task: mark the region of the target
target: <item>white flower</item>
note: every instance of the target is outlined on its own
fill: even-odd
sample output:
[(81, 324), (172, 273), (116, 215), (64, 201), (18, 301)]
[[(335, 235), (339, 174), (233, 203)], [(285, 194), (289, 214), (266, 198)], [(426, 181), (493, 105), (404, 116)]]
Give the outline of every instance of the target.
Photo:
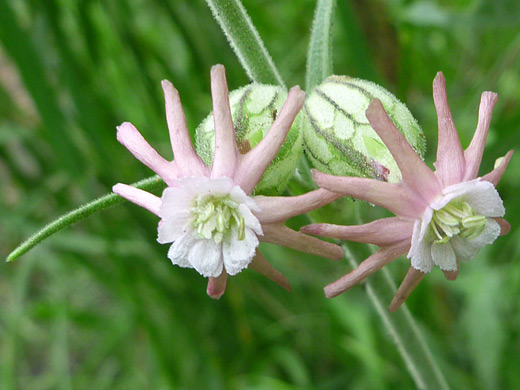
[(379, 250), (360, 264), (356, 269), (324, 288), (328, 297), (336, 296), (350, 288), (398, 257), (407, 253), (411, 261), (411, 267), (390, 305), (391, 312), (397, 309), (435, 264), (439, 266), (449, 280), (455, 280), (459, 271), (459, 261), (470, 261), (484, 245), (493, 243), (497, 237), (508, 233), (510, 226), (503, 218), (505, 211), (502, 201), (495, 188), (510, 161), (513, 151), (509, 151), (506, 156), (498, 161), (494, 170), (480, 178), (477, 178), (490, 123), (493, 108), (498, 96), (491, 92), (483, 92), (481, 100), (477, 129), (469, 147), (463, 150), (454, 125), (448, 102), (444, 76), (439, 71), (433, 83), (433, 93), (438, 119), (438, 130), (439, 138), (435, 173), (424, 163), (397, 129), (378, 99), (374, 99), (366, 112), (367, 119), (388, 148), (402, 173), (402, 182), (391, 183), (356, 177), (338, 177), (314, 172), (314, 179), (319, 186), (349, 196), (365, 200), (386, 208), (397, 215), (358, 226), (342, 226), (323, 224), (310, 225), (302, 228), (302, 232), (379, 245)]
[(259, 241), (256, 235), (264, 235), (259, 221), (250, 210), (260, 211), (252, 198), (248, 196), (228, 178), (211, 179), (204, 177), (178, 179), (176, 187), (165, 188), (159, 213), (161, 220), (158, 230), (158, 243), (172, 243), (168, 255), (173, 263), (182, 267), (194, 268), (205, 277), (219, 277), (224, 267), (229, 275), (234, 275), (248, 266), (254, 256)]
[(234, 275), (248, 267), (263, 274), (286, 288), (290, 288), (287, 279), (270, 265), (257, 249), (260, 240), (335, 259), (342, 258), (342, 250), (338, 246), (290, 229), (284, 224), (287, 219), (315, 209), (341, 196), (324, 189), (319, 189), (300, 196), (288, 197), (250, 196), (256, 185), (276, 155), (304, 102), (305, 94), (299, 87), (292, 88), (285, 103), (266, 136), (251, 150), (244, 154), (239, 153), (236, 143), (224, 67), (216, 64), (211, 70), (211, 84), (215, 130), (215, 151), (212, 165), (207, 167), (193, 148), (178, 93), (170, 82), (165, 80), (162, 84), (165, 96), (167, 120), (175, 161), (167, 161), (152, 148), (132, 124), (124, 123), (118, 127), (117, 139), (139, 160), (158, 174), (168, 186), (160, 198), (152, 194), (124, 184), (114, 185), (113, 191), (128, 200), (147, 209), (161, 218), (158, 229), (158, 243), (171, 243), (168, 255), (173, 264), (187, 268), (193, 268), (209, 279), (207, 291), (211, 297), (218, 298), (224, 293), (228, 275)]

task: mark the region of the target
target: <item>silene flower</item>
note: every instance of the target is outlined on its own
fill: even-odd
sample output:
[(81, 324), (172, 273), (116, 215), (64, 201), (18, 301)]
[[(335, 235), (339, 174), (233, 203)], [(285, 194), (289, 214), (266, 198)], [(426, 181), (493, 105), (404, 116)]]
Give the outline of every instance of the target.
[(270, 265), (257, 249), (260, 240), (335, 259), (342, 258), (342, 248), (290, 229), (283, 224), (288, 218), (307, 212), (337, 199), (340, 195), (323, 189), (319, 189), (300, 196), (290, 197), (251, 196), (256, 185), (280, 148), (296, 116), (304, 103), (305, 93), (298, 87), (292, 88), (284, 105), (268, 133), (256, 147), (244, 154), (240, 153), (237, 147), (231, 113), (224, 67), (216, 64), (211, 71), (211, 88), (215, 129), (215, 152), (211, 167), (206, 166), (193, 147), (177, 90), (166, 79), (162, 83), (166, 105), (166, 114), (174, 160), (168, 161), (159, 155), (146, 141), (131, 123), (123, 123), (117, 130), (117, 138), (136, 158), (159, 175), (168, 186), (160, 197), (125, 184), (117, 184), (112, 188), (115, 193), (155, 214), (161, 219), (158, 226), (158, 243), (171, 243), (168, 256), (172, 263), (181, 267), (192, 268), (209, 279), (207, 293), (217, 300), (224, 293), (228, 275), (234, 275), (249, 267), (263, 274), (289, 290), (288, 280)]
[(505, 211), (501, 198), (495, 188), (506, 168), (513, 152), (509, 152), (495, 164), (495, 169), (482, 177), (477, 177), (489, 128), (493, 108), (498, 96), (492, 92), (482, 93), (476, 132), (468, 148), (463, 151), (452, 117), (448, 103), (444, 76), (439, 71), (433, 83), (433, 96), (438, 118), (438, 145), (435, 172), (431, 171), (415, 152), (399, 132), (379, 101), (374, 98), (366, 112), (369, 122), (391, 152), (402, 174), (402, 181), (397, 184), (356, 177), (337, 177), (314, 171), (313, 175), (317, 184), (321, 187), (384, 207), (397, 215), (358, 226), (341, 226), (326, 224), (316, 224), (303, 227), (301, 231), (305, 233), (377, 245), (379, 249), (351, 272), (325, 288), (326, 297), (338, 296), (404, 253), (411, 261), (411, 267), (390, 305), (390, 311), (396, 311), (426, 274), (436, 265), (443, 271), (447, 279), (454, 280), (458, 275), (459, 263), (473, 259), (484, 245), (493, 243), (497, 237), (508, 233), (510, 226), (502, 217)]

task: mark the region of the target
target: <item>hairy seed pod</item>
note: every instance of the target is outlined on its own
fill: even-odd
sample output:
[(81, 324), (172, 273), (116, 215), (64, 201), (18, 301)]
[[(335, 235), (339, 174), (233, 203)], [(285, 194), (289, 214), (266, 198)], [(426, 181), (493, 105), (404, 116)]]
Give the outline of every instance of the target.
[(406, 106), (392, 94), (378, 85), (368, 81), (341, 76), (330, 76), (321, 85), (317, 86), (307, 98), (303, 111), (302, 125), (306, 151), (313, 165), (321, 171), (335, 175), (368, 177), (393, 182), (400, 182), (401, 174), (390, 152), (370, 125), (364, 114), (372, 98), (380, 99), (385, 109), (403, 135), (417, 153), (423, 158), (426, 145), (425, 138), (419, 125)]
[[(281, 109), (288, 95), (286, 90), (281, 87), (254, 83), (233, 91), (229, 94), (231, 110), (237, 143), (240, 153), (245, 153), (255, 147), (266, 135)], [(300, 130), (301, 112), (296, 118), (293, 125), (277, 155), (255, 188), (255, 194), (274, 195), (279, 194), (285, 189), (287, 182), (293, 174), (303, 153), (303, 136)], [(196, 130), (196, 150), (206, 164), (211, 165), (213, 158), (215, 137), (213, 115), (209, 114), (201, 123)]]

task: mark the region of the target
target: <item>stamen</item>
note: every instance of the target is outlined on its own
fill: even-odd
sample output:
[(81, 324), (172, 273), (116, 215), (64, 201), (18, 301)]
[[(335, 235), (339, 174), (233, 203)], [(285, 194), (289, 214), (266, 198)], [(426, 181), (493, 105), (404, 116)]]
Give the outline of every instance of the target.
[(229, 195), (216, 196), (214, 195), (201, 195), (193, 200), (193, 206), (190, 210), (191, 218), (189, 223), (200, 238), (212, 239), (217, 243), (222, 242), (226, 235), (230, 234), (235, 227), (238, 235), (238, 240), (245, 240), (245, 221), (238, 209), (240, 204), (231, 199)]
[(460, 200), (454, 200), (441, 209), (433, 211), (432, 219), (430, 223), (430, 228), (437, 239), (433, 240), (436, 243), (440, 244), (448, 242), (451, 238), (457, 236), (471, 240), (480, 236), (484, 230), (486, 225), (486, 217), (475, 214), (471, 207), (467, 202)]

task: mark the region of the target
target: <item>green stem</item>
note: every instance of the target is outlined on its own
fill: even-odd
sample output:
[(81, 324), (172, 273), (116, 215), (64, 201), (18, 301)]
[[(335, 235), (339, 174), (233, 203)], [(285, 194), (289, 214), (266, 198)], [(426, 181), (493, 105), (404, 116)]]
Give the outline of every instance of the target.
[(309, 94), (315, 86), (321, 84), (324, 79), (331, 75), (333, 70), (332, 65), (332, 28), (336, 5), (336, 0), (318, 0), (315, 11), (307, 58), (306, 81), (306, 90)]
[[(21, 256), (47, 238), (69, 226), (86, 218), (93, 214), (125, 201), (122, 197), (113, 193), (110, 193), (67, 213), (44, 227), (17, 247), (8, 255), (7, 260), (9, 262)], [(134, 187), (145, 190), (150, 191), (163, 186), (163, 182), (157, 175), (132, 184)]]
[[(447, 382), (435, 360), (422, 332), (405, 304), (396, 312), (390, 313), (385, 307), (396, 292), (396, 286), (388, 270), (384, 268), (363, 282), (369, 298), (392, 338), (394, 343), (418, 389), (449, 389)], [(346, 259), (354, 269), (360, 264), (356, 257), (344, 243), (343, 247)]]
[(284, 86), (284, 83), (275, 65), (257, 31), (240, 0), (206, 0), (206, 1), (216, 20), (219, 24), (241, 64), (250, 79), (256, 82)]

